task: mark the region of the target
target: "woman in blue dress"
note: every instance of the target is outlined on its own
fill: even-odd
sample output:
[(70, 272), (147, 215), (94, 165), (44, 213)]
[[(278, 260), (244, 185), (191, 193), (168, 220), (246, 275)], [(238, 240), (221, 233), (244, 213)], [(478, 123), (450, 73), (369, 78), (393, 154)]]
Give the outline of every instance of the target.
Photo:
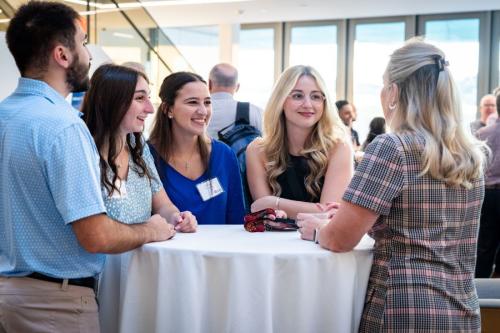
[(153, 219), (162, 218), (172, 225), (172, 237), (177, 231), (184, 232), (196, 232), (197, 220), (189, 211), (179, 211), (166, 194), (159, 180), (152, 157), (142, 135), (145, 120), (154, 110), (149, 97), (149, 83), (146, 75), (133, 69), (117, 65), (107, 64), (98, 68), (92, 77), (90, 90), (86, 94), (82, 107), (83, 117), (95, 141), (100, 157), (101, 183), (102, 192), (108, 215), (112, 218), (121, 222), (129, 224), (141, 223)]
[(164, 186), (173, 203), (182, 210), (190, 209), (197, 218), (199, 224), (243, 224), (244, 208), (241, 179), (236, 157), (232, 150), (226, 145), (214, 139), (210, 139), (206, 132), (207, 127), (211, 114), (211, 100), (206, 82), (197, 74), (186, 72), (178, 72), (170, 75), (165, 78), (160, 89), (160, 97), (162, 102), (156, 114), (149, 141), (151, 151), (155, 159), (155, 163)]

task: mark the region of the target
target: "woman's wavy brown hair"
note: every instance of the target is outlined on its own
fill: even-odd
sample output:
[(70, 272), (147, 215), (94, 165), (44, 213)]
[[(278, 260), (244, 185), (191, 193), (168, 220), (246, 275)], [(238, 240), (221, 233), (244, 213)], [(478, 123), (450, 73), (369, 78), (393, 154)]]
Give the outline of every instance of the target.
[[(156, 113), (150, 135), (149, 140), (161, 158), (168, 164), (172, 152), (172, 148), (175, 144), (173, 139), (172, 128), (173, 121), (168, 116), (168, 112), (169, 108), (174, 106), (179, 91), (187, 84), (191, 82), (201, 82), (206, 84), (202, 77), (197, 74), (189, 72), (177, 72), (169, 75), (165, 78), (161, 86), (159, 94), (161, 101), (162, 101)], [(208, 171), (210, 154), (209, 149), (210, 141), (206, 135), (200, 135), (198, 138), (198, 145), (204, 169)], [(162, 173), (161, 168), (158, 167), (159, 172)], [(158, 166), (158, 160), (156, 162)]]
[[(142, 157), (145, 142), (142, 138), (142, 132), (127, 134), (126, 143), (122, 142), (119, 131), (120, 125), (132, 102), (139, 77), (141, 76), (149, 83), (147, 76), (143, 73), (127, 67), (110, 64), (106, 64), (99, 67), (94, 73), (90, 82), (90, 89), (85, 95), (82, 107), (83, 118), (96, 144), (100, 157), (101, 185), (105, 187), (110, 197), (114, 191), (119, 191), (115, 184), (118, 178), (115, 160), (120, 152), (116, 147), (127, 145), (139, 176), (147, 176), (150, 181), (152, 177)], [(107, 156), (103, 156), (103, 149), (106, 145), (108, 149)], [(108, 178), (107, 173), (110, 168), (112, 172), (112, 179)]]

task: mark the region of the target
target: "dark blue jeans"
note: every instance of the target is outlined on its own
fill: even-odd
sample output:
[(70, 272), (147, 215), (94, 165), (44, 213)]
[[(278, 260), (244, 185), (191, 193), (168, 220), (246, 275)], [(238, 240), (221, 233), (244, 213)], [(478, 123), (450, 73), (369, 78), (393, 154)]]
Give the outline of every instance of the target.
[(500, 189), (487, 189), (485, 191), (485, 197), (481, 212), (480, 224), (478, 241), (477, 258), (475, 274), (475, 278), (489, 278), (492, 273), (496, 255), (500, 247)]

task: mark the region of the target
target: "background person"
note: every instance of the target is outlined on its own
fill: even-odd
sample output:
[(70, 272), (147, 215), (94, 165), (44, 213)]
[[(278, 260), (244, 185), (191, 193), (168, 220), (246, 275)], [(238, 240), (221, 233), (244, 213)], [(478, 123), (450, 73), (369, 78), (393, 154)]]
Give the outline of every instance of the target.
[[(497, 254), (495, 262), (495, 267), (494, 272), (492, 276), (494, 278), (500, 278), (500, 255)], [(498, 112), (494, 114), (489, 116), (487, 120), (487, 126), (490, 125), (494, 124), (499, 117), (500, 119)], [(497, 99), (500, 94), (500, 85), (493, 90), (493, 94)], [(499, 104), (497, 101), (497, 109), (498, 111), (498, 106)]]
[(250, 210), (256, 211), (266, 208), (273, 208), (285, 211), (289, 216), (294, 217), (301, 212), (308, 213), (322, 211), (316, 203), (333, 203), (339, 201), (352, 175), (353, 170), (351, 145), (347, 143), (347, 134), (338, 116), (333, 110), (333, 104), (328, 96), (326, 87), (318, 72), (309, 66), (293, 66), (282, 73), (274, 88), (264, 114), (264, 137), (256, 139), (247, 147), (247, 178), (254, 201)]
[(369, 125), (369, 132), (367, 135), (366, 139), (363, 143), (363, 144), (360, 150), (365, 151), (368, 144), (372, 142), (378, 135), (386, 133), (386, 126), (385, 119), (382, 117), (374, 117), (371, 121)]
[(465, 134), (460, 124), (460, 102), (456, 97), (456, 88), (441, 49), (414, 38), (392, 54), (384, 76), (384, 86), (381, 92), (381, 101), (385, 117), (393, 133), (379, 135), (367, 148), (365, 155), (345, 193), (339, 209), (329, 224), (319, 229), (313, 218), (300, 222), (302, 238), (311, 240), (315, 231), (321, 246), (336, 252), (350, 251), (368, 230), (375, 240), (374, 257), (359, 332), (404, 331), (480, 332), (479, 306), (474, 283), (474, 273), (478, 225), (484, 190), (483, 171), (485, 145)]
[(162, 186), (151, 155), (142, 135), (145, 121), (149, 114), (153, 113), (154, 109), (149, 98), (149, 81), (145, 73), (124, 67), (108, 64), (98, 68), (92, 77), (90, 88), (86, 95), (82, 108), (83, 118), (96, 143), (100, 156), (101, 187), (108, 216), (127, 224), (141, 223), (150, 218), (152, 214), (158, 214), (163, 217), (179, 231), (186, 232), (196, 232), (196, 218), (188, 211), (180, 212), (171, 202)]
[(170, 75), (165, 78), (160, 89), (160, 97), (162, 102), (156, 114), (149, 140), (151, 151), (155, 159), (155, 163), (164, 187), (168, 195), (176, 207), (182, 210), (190, 210), (197, 218), (199, 224), (242, 224), (244, 215), (242, 184), (236, 157), (232, 150), (226, 145), (207, 136), (206, 130), (211, 114), (211, 100), (206, 83), (199, 75), (187, 72), (178, 72)]
[(340, 118), (344, 124), (349, 129), (354, 150), (356, 151), (360, 149), (359, 135), (357, 131), (353, 129), (353, 122), (356, 120), (357, 114), (355, 107), (350, 103), (346, 100), (340, 100), (335, 102), (338, 112)]
[(64, 99), (69, 93), (87, 90), (89, 81), (90, 54), (86, 48), (86, 36), (80, 24), (78, 13), (62, 3), (32, 1), (20, 7), (10, 22), (6, 35), (7, 42), (21, 75), (16, 91), (0, 103), (0, 171), (0, 308), (0, 332), (99, 332), (99, 327), (94, 289), (96, 277), (102, 270), (106, 253), (117, 253), (130, 250), (148, 242), (169, 239), (173, 234), (173, 227), (157, 214), (149, 219), (147, 223), (132, 226), (116, 222), (107, 216), (100, 189), (97, 151), (91, 135), (76, 111)]
[[(478, 241), (476, 269), (475, 274), (476, 278), (489, 278), (492, 273), (494, 264), (500, 248), (500, 170), (500, 118), (497, 118), (494, 124), (481, 128), (476, 132), (476, 136), (481, 140), (485, 140), (491, 151), (491, 159), (485, 174), (485, 193), (484, 202), (482, 206)], [(496, 106), (497, 112), (500, 116), (500, 93), (496, 98)], [(495, 267), (496, 272), (500, 267)], [(499, 261), (497, 258), (497, 266)]]
[(489, 116), (495, 113), (496, 109), (496, 100), (495, 95), (489, 94), (482, 97), (480, 101), (479, 110), (480, 114), (480, 118), (474, 121), (470, 125), (472, 134), (476, 134), (479, 129), (486, 126), (487, 120)]
[(497, 113), (496, 113), (489, 115), (486, 121), (486, 126), (493, 125), (499, 117)]
[[(218, 132), (224, 128), (235, 122), (236, 114), (237, 102), (234, 98), (234, 94), (239, 90), (240, 85), (238, 81), (238, 70), (233, 66), (226, 63), (221, 63), (214, 66), (211, 70), (209, 76), (209, 90), (211, 95), (212, 107), (212, 114), (207, 130), (209, 136), (216, 139), (218, 138)], [(260, 131), (262, 131), (262, 109), (250, 103), (249, 108), (249, 123)]]
[(134, 61), (127, 61), (123, 63), (122, 62), (122, 66), (134, 69), (135, 70), (146, 75), (146, 69), (144, 65), (142, 63)]

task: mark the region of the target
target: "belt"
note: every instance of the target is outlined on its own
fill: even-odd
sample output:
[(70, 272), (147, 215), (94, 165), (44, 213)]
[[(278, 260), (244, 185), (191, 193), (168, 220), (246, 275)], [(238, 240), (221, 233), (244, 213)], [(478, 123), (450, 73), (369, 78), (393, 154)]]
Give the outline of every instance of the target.
[(93, 277), (80, 278), (70, 279), (63, 279), (50, 277), (40, 273), (34, 272), (26, 277), (49, 282), (53, 282), (63, 284), (65, 280), (67, 280), (67, 284), (72, 285), (86, 287), (90, 288), (95, 290), (97, 280)]
[(491, 185), (485, 185), (485, 189), (500, 189), (500, 184), (493, 184)]

